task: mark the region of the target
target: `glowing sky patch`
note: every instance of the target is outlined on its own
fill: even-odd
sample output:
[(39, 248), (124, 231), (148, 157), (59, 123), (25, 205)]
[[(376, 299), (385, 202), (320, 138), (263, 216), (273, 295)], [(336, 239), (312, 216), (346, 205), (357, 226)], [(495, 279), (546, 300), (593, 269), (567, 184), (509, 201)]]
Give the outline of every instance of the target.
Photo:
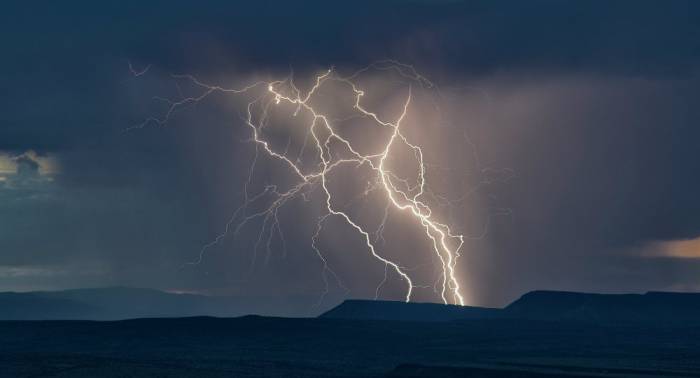
[(16, 164), (12, 158), (10, 154), (0, 152), (0, 175), (7, 174), (12, 174), (16, 173), (17, 169)]
[(700, 238), (694, 238), (696, 239), (681, 240), (657, 243), (648, 255), (656, 257), (666, 257), (688, 259), (700, 259)]
[(33, 150), (28, 150), (18, 154), (14, 154), (7, 152), (0, 152), (0, 175), (9, 175), (16, 174), (22, 159), (26, 159), (37, 164), (37, 173), (41, 175), (52, 175), (59, 174), (61, 170), (60, 162), (56, 156), (39, 154)]

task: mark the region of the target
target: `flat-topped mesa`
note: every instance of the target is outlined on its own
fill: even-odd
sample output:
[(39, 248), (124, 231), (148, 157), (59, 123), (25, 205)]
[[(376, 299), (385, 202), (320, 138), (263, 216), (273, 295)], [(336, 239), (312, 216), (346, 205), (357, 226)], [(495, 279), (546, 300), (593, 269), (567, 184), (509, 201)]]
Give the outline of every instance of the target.
[(504, 309), (509, 317), (541, 320), (574, 321), (621, 325), (628, 324), (686, 325), (691, 324), (700, 324), (700, 293), (649, 292), (644, 294), (601, 294), (549, 291), (533, 291), (524, 295)]
[(526, 294), (503, 309), (459, 306), (430, 303), (409, 303), (389, 301), (359, 300), (348, 300), (320, 316), (322, 318), (354, 320), (387, 320), (436, 322), (445, 321), (499, 319), (510, 319), (561, 322), (572, 322), (602, 325), (684, 326), (689, 325), (700, 325), (700, 293), (651, 292), (644, 294), (597, 294), (555, 291), (534, 291)]
[(394, 301), (360, 300), (347, 300), (336, 307), (319, 316), (323, 318), (357, 320), (388, 320), (411, 321), (447, 321), (467, 319), (478, 319), (489, 318), (497, 316), (502, 311), (498, 309), (427, 303), (410, 303)]

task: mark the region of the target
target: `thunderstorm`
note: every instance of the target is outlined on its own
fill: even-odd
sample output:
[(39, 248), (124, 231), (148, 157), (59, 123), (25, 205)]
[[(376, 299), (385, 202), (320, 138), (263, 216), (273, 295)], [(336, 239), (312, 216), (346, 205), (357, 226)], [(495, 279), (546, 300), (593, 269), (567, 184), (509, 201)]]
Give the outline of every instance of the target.
[[(165, 126), (176, 111), (185, 106), (202, 101), (212, 94), (217, 93), (245, 96), (250, 99), (245, 107), (244, 122), (250, 130), (250, 142), (256, 145), (255, 156), (251, 165), (246, 185), (244, 202), (233, 214), (222, 233), (201, 248), (197, 258), (184, 265), (199, 265), (203, 260), (208, 249), (216, 245), (231, 232), (237, 234), (244, 225), (255, 219), (262, 219), (262, 227), (255, 246), (255, 251), (263, 244), (270, 250), (274, 233), (284, 240), (278, 213), (283, 206), (296, 198), (319, 194), (324, 204), (323, 212), (315, 220), (315, 231), (310, 244), (315, 254), (322, 263), (322, 275), (325, 286), (321, 299), (328, 293), (329, 279), (334, 278), (340, 287), (345, 288), (340, 278), (329, 264), (317, 242), (329, 218), (336, 217), (342, 220), (363, 239), (367, 251), (378, 263), (384, 265), (384, 277), (375, 289), (375, 299), (379, 298), (382, 286), (386, 284), (390, 270), (405, 284), (404, 300), (409, 303), (416, 287), (431, 287), (444, 304), (466, 305), (457, 267), (466, 237), (437, 216), (428, 198), (436, 195), (430, 191), (427, 177), (430, 166), (424, 159), (424, 148), (418, 143), (409, 139), (401, 128), (410, 116), (414, 87), (436, 89), (435, 85), (409, 65), (390, 60), (376, 62), (349, 75), (343, 75), (331, 68), (315, 76), (311, 88), (304, 91), (297, 86), (292, 75), (282, 80), (258, 81), (240, 88), (229, 88), (205, 83), (191, 75), (173, 75), (174, 79), (185, 80), (201, 90), (200, 95), (174, 100), (159, 98), (169, 106), (162, 117), (149, 117), (143, 122), (125, 130), (130, 131), (152, 125)], [(430, 248), (427, 252), (435, 256), (439, 269), (435, 283), (431, 285), (417, 285), (409, 270), (395, 259), (385, 255), (376, 241), (382, 238), (390, 207), (419, 225)], [(345, 166), (367, 169), (371, 173), (365, 193), (380, 191), (386, 205), (384, 216), (376, 230), (370, 230), (335, 202), (336, 193), (329, 183), (329, 175)], [(350, 117), (361, 118), (384, 131), (377, 146), (371, 152), (337, 130), (334, 118), (315, 102), (324, 87), (330, 85), (345, 87), (352, 99)], [(391, 118), (378, 113), (365, 104), (366, 90), (357, 82), (362, 75), (372, 70), (393, 73), (405, 82), (399, 114)], [(304, 141), (299, 152), (291, 153), (288, 146), (284, 149), (275, 149), (264, 132), (271, 121), (271, 109), (285, 105), (294, 107), (290, 117), (304, 119), (303, 127)], [(249, 193), (248, 187), (255, 173), (256, 161), (261, 155), (281, 162), (289, 171), (296, 181), (287, 189), (280, 189), (279, 185), (267, 184), (261, 192)], [(398, 149), (412, 152), (409, 174), (402, 174), (391, 167)], [(248, 207), (262, 199), (268, 201), (261, 211), (247, 212)], [(138, 71), (130, 65), (129, 68), (134, 76), (144, 75), (150, 66)], [(306, 163), (311, 158), (314, 164)]]

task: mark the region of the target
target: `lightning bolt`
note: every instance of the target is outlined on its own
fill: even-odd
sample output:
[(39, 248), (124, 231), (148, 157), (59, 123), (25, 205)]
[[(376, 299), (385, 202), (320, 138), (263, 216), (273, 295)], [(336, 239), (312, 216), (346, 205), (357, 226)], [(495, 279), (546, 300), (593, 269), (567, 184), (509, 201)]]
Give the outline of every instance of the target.
[(146, 74), (151, 67), (151, 64), (146, 65), (145, 67), (140, 70), (137, 70), (133, 65), (131, 61), (128, 61), (128, 65), (130, 73), (135, 77), (138, 77), (143, 75)]
[[(243, 226), (254, 220), (262, 219), (262, 226), (255, 245), (251, 267), (255, 264), (259, 249), (264, 247), (269, 259), (273, 238), (277, 236), (285, 244), (278, 216), (278, 210), (295, 197), (307, 201), (319, 191), (324, 205), (323, 214), (318, 218), (311, 242), (312, 249), (322, 264), (322, 276), (325, 287), (320, 300), (328, 293), (330, 276), (343, 289), (348, 290), (328, 262), (317, 243), (328, 217), (336, 217), (342, 220), (360, 236), (373, 259), (384, 265), (384, 277), (376, 288), (375, 298), (379, 297), (382, 286), (386, 284), (389, 270), (396, 273), (405, 286), (405, 301), (410, 301), (415, 288), (426, 287), (415, 284), (409, 274), (410, 270), (382, 254), (377, 242), (385, 240), (383, 232), (391, 208), (413, 219), (422, 229), (433, 253), (440, 262), (440, 276), (435, 287), (443, 303), (465, 304), (456, 268), (464, 242), (464, 236), (454, 231), (443, 221), (437, 218), (425, 197), (435, 195), (429, 191), (426, 179), (427, 166), (421, 146), (409, 140), (402, 130), (402, 125), (409, 115), (412, 102), (414, 85), (431, 88), (433, 84), (409, 65), (390, 60), (374, 63), (348, 76), (342, 76), (332, 68), (316, 76), (310, 89), (304, 93), (294, 85), (293, 75), (283, 80), (259, 81), (237, 89), (207, 84), (190, 75), (173, 75), (174, 79), (187, 81), (202, 90), (201, 95), (174, 100), (159, 98), (169, 107), (162, 117), (151, 117), (125, 131), (137, 129), (152, 125), (165, 126), (174, 113), (181, 108), (200, 101), (217, 92), (250, 96), (243, 119), (250, 131), (250, 142), (255, 144), (255, 152), (243, 192), (244, 202), (232, 215), (223, 232), (202, 247), (196, 260), (185, 265), (196, 265), (201, 263), (206, 252), (221, 241), (231, 232), (237, 234)], [(360, 153), (350, 140), (341, 136), (333, 126), (336, 121), (312, 105), (312, 101), (327, 81), (345, 85), (352, 91), (356, 116), (365, 118), (377, 126), (389, 130), (389, 136), (380, 149), (368, 154)], [(345, 165), (369, 168), (374, 176), (364, 193), (381, 190), (387, 200), (380, 226), (376, 230), (368, 231), (347, 212), (336, 204), (337, 200), (328, 184), (328, 174)], [(372, 69), (394, 72), (409, 81), (400, 114), (394, 119), (388, 120), (367, 109), (363, 103), (365, 92), (355, 81), (361, 74)], [(305, 139), (300, 151), (295, 155), (289, 152), (289, 143), (284, 150), (275, 150), (270, 141), (265, 139), (263, 131), (270, 121), (269, 112), (271, 108), (287, 103), (295, 108), (293, 116), (304, 114), (311, 119), (305, 126)], [(268, 185), (259, 193), (248, 193), (260, 153), (283, 164), (295, 178), (295, 182), (288, 190), (280, 190), (276, 185)], [(401, 177), (389, 168), (392, 153), (401, 147), (412, 151), (416, 161), (416, 183)], [(302, 166), (302, 157), (310, 146), (314, 149), (318, 164), (311, 169)], [(349, 156), (341, 158), (335, 147), (338, 143)], [(265, 204), (262, 209), (256, 210), (261, 202)]]

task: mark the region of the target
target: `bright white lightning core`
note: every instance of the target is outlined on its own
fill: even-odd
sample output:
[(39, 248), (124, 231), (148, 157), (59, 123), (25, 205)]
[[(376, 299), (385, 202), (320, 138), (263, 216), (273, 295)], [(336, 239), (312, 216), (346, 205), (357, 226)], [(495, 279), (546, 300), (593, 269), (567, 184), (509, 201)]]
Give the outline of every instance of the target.
[[(393, 61), (380, 61), (347, 76), (342, 76), (332, 68), (316, 76), (312, 87), (303, 94), (291, 77), (275, 81), (261, 81), (239, 89), (234, 89), (206, 84), (189, 75), (180, 75), (175, 78), (189, 81), (203, 91), (201, 95), (176, 101), (166, 100), (169, 108), (162, 118), (151, 118), (132, 128), (141, 128), (151, 124), (164, 125), (178, 108), (201, 101), (214, 92), (254, 95), (247, 104), (244, 119), (251, 132), (251, 142), (257, 146), (245, 191), (244, 204), (233, 214), (223, 233), (201, 249), (198, 259), (190, 264), (200, 264), (208, 248), (218, 243), (231, 231), (236, 232), (253, 219), (263, 219), (263, 225), (254, 249), (264, 242), (271, 249), (272, 235), (275, 229), (284, 243), (277, 211), (294, 198), (301, 197), (306, 200), (309, 195), (319, 192), (325, 205), (324, 213), (318, 218), (310, 246), (323, 264), (323, 279), (326, 285), (324, 296), (328, 291), (328, 274), (343, 286), (316, 243), (328, 217), (337, 217), (345, 222), (363, 238), (368, 252), (380, 264), (384, 264), (385, 276), (376, 289), (376, 297), (387, 280), (387, 271), (392, 269), (405, 284), (405, 300), (410, 301), (417, 285), (412, 278), (409, 270), (382, 252), (372, 235), (380, 236), (386, 222), (386, 212), (378, 231), (366, 230), (361, 223), (335, 204), (335, 195), (329, 183), (329, 174), (345, 166), (366, 167), (374, 176), (370, 181), (370, 187), (364, 192), (380, 190), (386, 200), (387, 208), (392, 207), (421, 226), (431, 254), (437, 257), (439, 273), (433, 288), (444, 303), (465, 304), (460, 281), (457, 272), (457, 264), (464, 241), (464, 236), (455, 231), (435, 214), (426, 197), (429, 191), (426, 176), (429, 165), (425, 163), (423, 149), (417, 142), (409, 140), (401, 127), (410, 115), (412, 102), (412, 87), (430, 87), (434, 85), (408, 65)], [(347, 87), (353, 98), (353, 112), (379, 128), (387, 129), (386, 139), (381, 141), (379, 148), (369, 153), (360, 153), (364, 149), (352, 143), (352, 139), (342, 136), (333, 118), (313, 103), (327, 83)], [(368, 109), (363, 102), (365, 92), (356, 79), (369, 69), (390, 70), (407, 81), (401, 113), (392, 120)], [(274, 148), (270, 140), (265, 137), (264, 129), (270, 121), (269, 112), (272, 107), (290, 105), (296, 109), (292, 116), (310, 120), (303, 125), (306, 136), (301, 154), (294, 154)], [(255, 165), (260, 153), (285, 165), (296, 180), (286, 191), (275, 185), (268, 185), (258, 194), (248, 194), (248, 187), (254, 174)], [(415, 166), (409, 179), (391, 169), (389, 162), (399, 149), (413, 151)], [(262, 197), (273, 198), (262, 210), (247, 215), (244, 209)], [(318, 162), (310, 168), (299, 157), (310, 147)], [(238, 225), (233, 224), (242, 211), (243, 215)]]

